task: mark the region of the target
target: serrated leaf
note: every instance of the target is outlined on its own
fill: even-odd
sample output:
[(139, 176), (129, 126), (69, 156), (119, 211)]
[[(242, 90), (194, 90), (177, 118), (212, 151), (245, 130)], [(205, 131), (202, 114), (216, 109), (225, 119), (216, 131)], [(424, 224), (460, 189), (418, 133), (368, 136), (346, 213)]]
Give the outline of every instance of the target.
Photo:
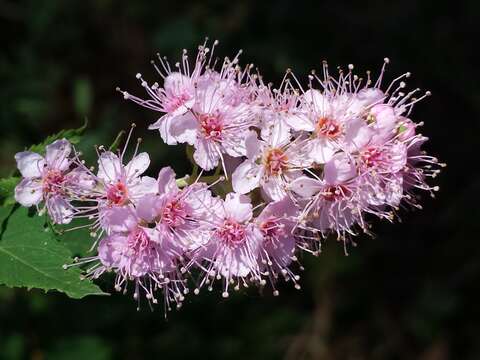
[(19, 177), (10, 177), (8, 178), (4, 178), (0, 179), (0, 206), (4, 206), (13, 205), (15, 202), (14, 194), (14, 190), (20, 179)]
[(66, 293), (69, 297), (80, 299), (88, 295), (100, 295), (105, 294), (94, 284), (88, 280), (80, 280), (81, 270), (75, 266), (67, 270), (62, 269), (63, 264), (71, 262), (71, 253), (62, 243), (58, 242), (50, 228), (45, 229), (43, 218), (36, 215), (29, 215), (28, 209), (22, 208), (10, 207), (8, 208), (0, 208), (0, 219), (1, 223), (0, 238), (0, 284), (12, 287), (40, 288), (46, 291), (55, 290)]
[(50, 144), (56, 140), (65, 138), (71, 143), (75, 145), (79, 143), (84, 132), (87, 126), (88, 122), (86, 119), (84, 123), (81, 127), (75, 129), (61, 130), (60, 132), (49, 136), (40, 144), (32, 145), (28, 150), (44, 155), (46, 146)]
[[(91, 237), (89, 227), (82, 227), (90, 224), (90, 222), (85, 219), (75, 219), (71, 224), (67, 225), (55, 225), (58, 233), (56, 234), (57, 240), (63, 243), (70, 251), (73, 256), (84, 257), (91, 256), (94, 254), (90, 251), (96, 239)], [(67, 230), (73, 228), (78, 228), (72, 231)]]

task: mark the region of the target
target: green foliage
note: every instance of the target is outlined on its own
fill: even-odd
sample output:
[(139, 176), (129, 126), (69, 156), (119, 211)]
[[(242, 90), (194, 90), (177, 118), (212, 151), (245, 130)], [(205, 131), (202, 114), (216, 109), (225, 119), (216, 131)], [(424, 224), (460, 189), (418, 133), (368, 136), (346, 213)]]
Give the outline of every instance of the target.
[(89, 114), (93, 101), (93, 92), (91, 82), (88, 78), (77, 78), (74, 83), (73, 93), (74, 101), (74, 108), (77, 114), (81, 116), (85, 116), (85, 115)]
[(110, 347), (105, 342), (98, 338), (93, 336), (77, 336), (72, 338), (62, 339), (56, 342), (52, 350), (48, 352), (48, 359), (61, 360), (65, 359), (74, 360), (80, 360), (84, 359), (95, 360), (104, 360), (112, 358)]
[(89, 120), (85, 120), (84, 124), (80, 127), (76, 129), (61, 130), (61, 131), (55, 134), (49, 136), (42, 142), (38, 144), (32, 146), (27, 150), (43, 154), (44, 154), (46, 146), (50, 144), (56, 140), (65, 138), (71, 143), (75, 145), (79, 143), (86, 128)]
[(21, 178), (17, 177), (14, 176), (12, 177), (0, 179), (0, 206), (7, 206), (12, 205), (15, 203), (14, 194), (14, 190), (16, 185), (17, 185)]
[(35, 215), (31, 215), (27, 209), (14, 207), (0, 209), (1, 230), (0, 237), (0, 283), (12, 287), (40, 288), (46, 291), (55, 290), (66, 293), (70, 297), (79, 299), (89, 295), (99, 295), (103, 293), (98, 287), (88, 280), (80, 280), (81, 270), (76, 267), (65, 270), (61, 267), (66, 263), (71, 262), (71, 253), (63, 244), (58, 241), (50, 228), (45, 226), (44, 218)]

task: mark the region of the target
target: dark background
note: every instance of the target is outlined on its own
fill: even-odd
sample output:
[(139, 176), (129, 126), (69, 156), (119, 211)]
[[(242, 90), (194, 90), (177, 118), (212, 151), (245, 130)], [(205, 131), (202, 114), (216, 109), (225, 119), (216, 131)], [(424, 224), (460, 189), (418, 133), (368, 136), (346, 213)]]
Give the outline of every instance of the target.
[[(165, 147), (157, 133), (145, 131), (148, 124), (157, 119), (157, 114), (124, 101), (115, 90), (116, 86), (144, 95), (134, 75), (139, 71), (152, 82), (156, 78), (149, 62), (158, 50), (174, 59), (184, 47), (193, 51), (206, 35), (220, 40), (219, 56), (231, 55), (240, 48), (244, 49), (243, 61), (258, 64), (267, 78), (278, 83), (287, 67), (292, 67), (300, 78), (327, 58), (331, 65), (354, 63), (358, 71), (379, 69), (385, 56), (391, 59), (387, 80), (403, 72), (412, 71), (410, 86), (431, 90), (434, 95), (416, 106), (414, 119), (426, 122), (422, 132), (431, 138), (427, 150), (449, 164), (437, 181), (441, 188), (436, 200), (424, 197), (424, 211), (402, 211), (402, 223), (389, 224), (376, 222), (376, 239), (362, 236), (346, 258), (339, 243), (327, 242), (320, 258), (303, 257), (304, 273), (301, 292), (281, 284), (279, 298), (252, 290), (223, 300), (219, 291), (190, 297), (181, 311), (172, 311), (165, 321), (161, 305), (151, 312), (146, 305), (138, 313), (133, 299), (119, 295), (72, 300), (60, 294), (0, 287), (0, 359), (192, 359), (480, 359), (479, 305), (480, 255), (478, 209), (480, 177), (478, 161), (480, 97), (477, 50), (480, 5), (478, 1), (361, 1), (349, 3), (336, 1), (150, 1), (10, 1), (0, 0), (0, 142), (0, 177), (8, 174), (14, 165), (13, 154), (61, 129), (80, 126), (87, 115), (90, 121), (85, 143), (87, 158), (93, 159), (93, 144), (110, 144), (117, 132), (135, 121), (138, 125), (137, 135), (145, 138), (144, 148), (153, 156), (153, 173), (166, 164), (174, 167), (181, 175), (190, 170), (181, 147)], [(99, 282), (103, 289), (111, 290), (111, 284)]]

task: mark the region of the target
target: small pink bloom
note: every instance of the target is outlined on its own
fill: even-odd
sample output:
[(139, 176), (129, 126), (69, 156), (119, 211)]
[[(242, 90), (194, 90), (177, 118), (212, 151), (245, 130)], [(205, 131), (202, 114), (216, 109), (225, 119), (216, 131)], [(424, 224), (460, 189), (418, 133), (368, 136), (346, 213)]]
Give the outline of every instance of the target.
[(14, 156), (17, 162), (17, 166), (23, 178), (17, 186), (15, 190), (15, 199), (22, 205), (28, 207), (39, 204), (43, 201), (48, 212), (54, 223), (61, 223), (65, 224), (71, 222), (74, 215), (75, 211), (70, 201), (81, 195), (90, 188), (91, 184), (75, 181), (80, 178), (84, 179), (89, 176), (78, 168), (70, 170), (72, 162), (69, 158), (72, 149), (70, 143), (65, 139), (61, 139), (47, 145), (45, 158), (38, 154), (28, 151), (18, 153)]

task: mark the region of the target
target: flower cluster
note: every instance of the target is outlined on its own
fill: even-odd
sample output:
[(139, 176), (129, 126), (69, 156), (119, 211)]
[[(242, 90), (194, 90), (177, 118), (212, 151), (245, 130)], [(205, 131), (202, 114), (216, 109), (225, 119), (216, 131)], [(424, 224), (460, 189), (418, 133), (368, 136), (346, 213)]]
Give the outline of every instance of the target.
[(174, 304), (179, 307), (189, 291), (198, 294), (202, 287), (212, 291), (215, 282), (219, 283), (223, 297), (228, 297), (231, 290), (254, 285), (264, 287), (268, 282), (277, 296), (277, 280), (282, 278), (300, 288), (297, 255), (303, 251), (318, 254), (322, 240), (333, 237), (347, 245), (361, 232), (370, 233), (369, 221), (375, 217), (392, 221), (402, 204), (420, 208), (417, 190), (424, 190), (433, 196), (439, 188), (426, 182), (436, 176), (443, 165), (420, 148), (427, 139), (417, 131), (421, 124), (409, 119), (414, 105), (431, 93), (416, 96), (420, 89), (405, 92), (407, 73), (396, 78), (386, 87), (381, 86), (388, 58), (375, 80), (368, 71), (365, 79), (354, 74), (352, 64), (333, 77), (325, 61), (320, 74), (312, 71), (304, 87), (289, 69), (278, 88), (266, 83), (250, 64), (242, 68), (238, 62), (240, 52), (232, 59), (220, 61), (213, 56), (215, 41), (211, 50), (203, 43), (192, 62), (184, 49), (181, 60), (172, 67), (163, 56), (152, 62), (163, 82), (150, 84), (138, 73), (138, 78), (147, 95), (145, 99), (118, 89), (126, 99), (159, 113), (160, 118), (148, 128), (159, 131), (164, 142), (170, 145), (186, 143), (193, 151), (194, 174), (178, 179), (170, 167), (162, 168), (156, 178), (143, 175), (150, 164), (148, 153), (138, 153), (138, 143), (131, 161), (124, 162), (126, 147), (118, 154), (98, 147), (98, 170), (86, 166), (67, 140), (58, 140), (47, 147), (45, 158), (32, 152), (17, 153), (16, 160), (23, 179), (16, 189), (16, 200), (24, 206), (36, 205), (40, 211), (47, 210), (53, 223), (66, 224), (77, 218), (87, 219), (92, 236), (96, 237), (97, 255), (78, 261), (94, 264), (87, 269), (87, 277), (96, 278), (108, 271), (115, 272), (115, 290), (124, 291), (132, 283), (135, 300), (142, 294), (153, 304), (161, 293), (167, 310)]

